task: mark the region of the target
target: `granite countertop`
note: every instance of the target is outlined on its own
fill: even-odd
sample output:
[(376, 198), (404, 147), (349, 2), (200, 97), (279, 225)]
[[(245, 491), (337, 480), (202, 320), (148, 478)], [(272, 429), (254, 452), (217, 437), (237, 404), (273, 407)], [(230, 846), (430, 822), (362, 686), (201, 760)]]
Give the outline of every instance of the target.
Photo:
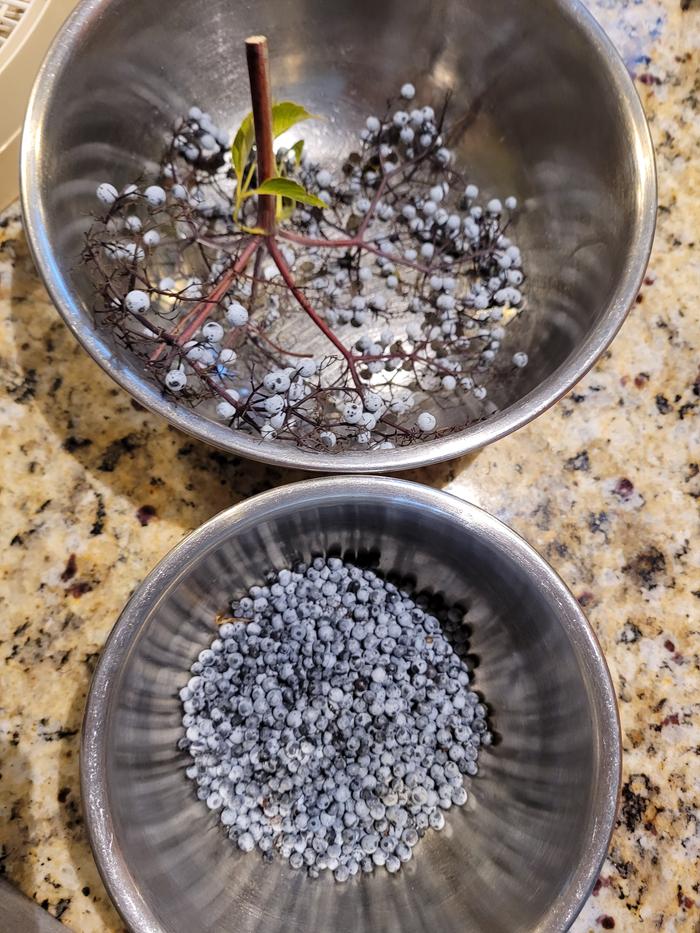
[[(599, 882), (573, 929), (700, 931), (700, 315), (698, 311), (700, 188), (700, 2), (671, 0), (590, 0), (591, 7), (615, 40), (637, 82), (655, 140), (659, 173), (659, 224), (654, 254), (640, 295), (613, 347), (571, 394), (529, 427), (468, 459), (415, 472), (411, 477), (446, 489), (488, 508), (531, 541), (569, 583), (601, 640), (617, 688), (623, 732), (624, 768), (620, 817)], [(136, 405), (97, 368), (68, 333), (36, 277), (15, 206), (0, 217), (0, 428), (3, 454), (0, 655), (0, 872), (77, 933), (123, 930), (93, 864), (80, 811), (78, 757), (81, 715), (92, 671), (106, 636), (131, 591), (160, 557), (189, 531), (227, 505), (301, 475), (240, 461), (190, 440)]]

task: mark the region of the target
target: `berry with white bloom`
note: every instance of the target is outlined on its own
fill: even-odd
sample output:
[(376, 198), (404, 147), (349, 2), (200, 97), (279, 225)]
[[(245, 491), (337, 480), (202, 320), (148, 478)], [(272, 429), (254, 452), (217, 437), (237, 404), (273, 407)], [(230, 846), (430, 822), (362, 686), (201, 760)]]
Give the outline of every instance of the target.
[(150, 299), (148, 294), (141, 290), (131, 290), (126, 296), (124, 302), (126, 309), (132, 313), (143, 313), (150, 308)]
[(457, 383), (455, 377), (451, 375), (447, 375), (442, 378), (442, 387), (448, 391), (452, 391), (456, 389)]
[(506, 209), (510, 211), (516, 211), (518, 204), (517, 198), (513, 196), (510, 196), (505, 199), (505, 205)]
[(298, 374), (304, 379), (312, 378), (316, 373), (318, 368), (316, 362), (311, 359), (304, 360), (298, 365), (297, 370)]
[(159, 245), (161, 238), (159, 233), (156, 229), (152, 229), (143, 234), (143, 240), (144, 244), (148, 247), (153, 248)]
[(324, 431), (319, 434), (320, 441), (326, 448), (331, 449), (336, 446), (337, 438), (335, 434), (331, 431)]
[(239, 302), (233, 299), (228, 305), (225, 312), (226, 318), (229, 324), (234, 327), (240, 327), (247, 324), (249, 316), (246, 308)]
[(291, 403), (297, 402), (304, 398), (307, 391), (303, 383), (299, 381), (293, 381), (287, 393), (288, 398)]
[(202, 334), (207, 341), (214, 343), (218, 343), (223, 339), (224, 333), (224, 328), (217, 322), (210, 321), (204, 324), (202, 328)]
[(228, 401), (222, 400), (216, 405), (216, 411), (219, 417), (225, 420), (230, 420), (236, 413), (236, 407)]
[(399, 110), (394, 113), (393, 118), (393, 122), (395, 126), (399, 127), (403, 127), (407, 125), (409, 121), (409, 114), (402, 110)]
[(142, 228), (142, 224), (140, 218), (136, 215), (131, 215), (126, 218), (125, 223), (125, 228), (131, 232), (136, 233), (140, 232)]
[(383, 399), (376, 393), (369, 392), (365, 397), (364, 402), (364, 407), (366, 411), (375, 414), (381, 411), (384, 407)]
[(142, 263), (145, 259), (145, 253), (142, 247), (135, 243), (124, 244), (123, 248), (125, 257), (129, 260), (136, 263)]
[(445, 147), (440, 147), (436, 153), (436, 158), (439, 163), (444, 166), (448, 165), (451, 159), (451, 154), (450, 150)]
[(418, 416), (416, 424), (420, 431), (425, 432), (429, 432), (434, 430), (437, 422), (434, 416), (428, 412), (423, 412)]
[(343, 407), (343, 420), (350, 424), (358, 424), (361, 422), (363, 411), (361, 406), (356, 403), (349, 403)]
[(170, 191), (172, 195), (175, 200), (185, 202), (189, 200), (189, 196), (186, 188), (181, 184), (175, 184)]
[(433, 243), (427, 242), (422, 244), (420, 252), (422, 257), (429, 260), (433, 257), (435, 249)]
[(202, 346), (195, 341), (191, 341), (185, 344), (186, 355), (189, 361), (201, 364), (207, 367), (216, 362), (216, 352), (210, 347)]
[(524, 352), (520, 351), (513, 354), (512, 361), (515, 366), (519, 368), (523, 368), (527, 365), (529, 360), (528, 355)]
[(101, 183), (96, 190), (96, 194), (99, 201), (106, 206), (112, 206), (118, 197), (118, 192), (115, 186), (109, 183)]
[(379, 120), (376, 116), (369, 116), (366, 120), (366, 126), (368, 130), (371, 134), (377, 134), (381, 128), (381, 124)]
[(218, 361), (222, 364), (226, 365), (232, 363), (237, 359), (237, 355), (236, 351), (230, 348), (224, 348), (220, 350), (218, 357)]
[(265, 399), (263, 406), (267, 413), (272, 415), (281, 411), (285, 406), (285, 402), (282, 396), (276, 394)]
[(416, 93), (415, 86), (410, 82), (402, 85), (400, 92), (402, 98), (409, 100), (413, 99)]
[(180, 392), (187, 384), (187, 375), (180, 369), (173, 369), (168, 372), (165, 377), (165, 383), (168, 389), (174, 392)]
[(442, 310), (453, 310), (456, 304), (455, 299), (452, 295), (448, 294), (441, 294), (438, 298), (436, 304), (437, 307)]
[(263, 380), (263, 384), (266, 390), (277, 393), (284, 393), (289, 389), (291, 381), (289, 375), (283, 371), (275, 371), (266, 374)]
[(322, 169), (317, 173), (316, 180), (319, 187), (323, 189), (327, 189), (331, 185), (332, 179), (331, 173), (327, 169)]
[(501, 214), (503, 209), (503, 205), (499, 199), (494, 198), (488, 202), (486, 208), (489, 213), (496, 216)]
[[(264, 423), (259, 430), (263, 441), (270, 441), (277, 437), (277, 433), (273, 426), (269, 423)], [(245, 850), (246, 850), (241, 844), (241, 839), (239, 839), (239, 846)], [(252, 849), (253, 845), (251, 845), (249, 851)], [(251, 841), (252, 843), (252, 836)]]
[(144, 194), (150, 206), (156, 208), (162, 207), (166, 201), (166, 194), (164, 189), (158, 185), (151, 185), (145, 189)]

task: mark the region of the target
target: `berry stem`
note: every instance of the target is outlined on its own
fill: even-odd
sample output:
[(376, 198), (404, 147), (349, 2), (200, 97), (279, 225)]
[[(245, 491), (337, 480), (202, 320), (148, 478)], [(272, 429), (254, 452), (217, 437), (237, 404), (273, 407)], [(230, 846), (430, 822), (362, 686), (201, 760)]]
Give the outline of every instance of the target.
[[(251, 36), (245, 40), (246, 51), (256, 143), (257, 185), (277, 175), (273, 144), (272, 114), (271, 93), (269, 75), (269, 61), (267, 40), (265, 36)], [(276, 197), (272, 195), (259, 195), (258, 200), (258, 226), (268, 234), (273, 234), (275, 230)]]
[(299, 304), (306, 313), (327, 338), (336, 348), (346, 360), (351, 376), (360, 396), (363, 397), (363, 387), (355, 366), (355, 361), (353, 355), (342, 343), (317, 313), (296, 283), (290, 270), (274, 238), (267, 237), (267, 248), (283, 279)]
[[(261, 246), (259, 237), (253, 237), (244, 247), (235, 263), (225, 274), (210, 294), (195, 305), (178, 323), (170, 334), (177, 344), (182, 345), (188, 341), (191, 337), (203, 324), (239, 274), (244, 271), (254, 252)], [(161, 343), (154, 351), (148, 362), (157, 362), (166, 348)]]
[(381, 179), (370, 205), (370, 206), (361, 222), (357, 232), (357, 237), (362, 240), (371, 220), (387, 185), (387, 174), (385, 173)]
[(382, 256), (391, 262), (409, 267), (425, 275), (429, 275), (432, 271), (429, 267), (393, 254), (388, 254), (383, 251), (374, 243), (365, 241), (358, 235), (351, 238), (328, 239), (307, 237), (301, 234), (296, 234), (290, 231), (280, 231), (280, 237), (297, 244), (312, 248), (349, 248), (363, 249), (376, 255)]

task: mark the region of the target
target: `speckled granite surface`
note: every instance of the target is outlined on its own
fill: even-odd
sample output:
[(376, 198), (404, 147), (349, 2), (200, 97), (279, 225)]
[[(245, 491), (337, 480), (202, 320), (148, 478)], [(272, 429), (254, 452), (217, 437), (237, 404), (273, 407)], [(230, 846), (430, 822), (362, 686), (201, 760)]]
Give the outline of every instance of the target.
[[(660, 207), (657, 243), (644, 289), (613, 348), (573, 393), (529, 428), (465, 461), (417, 472), (413, 477), (440, 486), (487, 507), (527, 537), (561, 573), (584, 606), (607, 654), (620, 701), (625, 756), (621, 813), (608, 860), (575, 929), (700, 931), (700, 312), (698, 308), (700, 207), (700, 3), (675, 0), (591, 0), (591, 6), (613, 36), (635, 77), (655, 135), (660, 177)], [(136, 406), (98, 370), (70, 337), (36, 279), (15, 209), (0, 217), (0, 434), (2, 438), (0, 607), (0, 871), (77, 933), (122, 930), (92, 862), (80, 814), (78, 788), (79, 725), (89, 679), (101, 646), (125, 599), (154, 563), (189, 530), (231, 503), (297, 475), (240, 462), (189, 440)]]

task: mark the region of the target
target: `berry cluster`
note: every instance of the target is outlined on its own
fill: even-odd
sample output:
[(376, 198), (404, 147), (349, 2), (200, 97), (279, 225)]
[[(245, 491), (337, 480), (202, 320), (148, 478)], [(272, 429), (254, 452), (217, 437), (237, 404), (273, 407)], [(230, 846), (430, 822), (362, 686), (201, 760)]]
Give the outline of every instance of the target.
[(316, 878), (322, 870), (333, 870), (337, 882), (384, 865), (393, 874), (412, 856), (412, 849), (429, 828), (440, 830), (445, 824), (444, 812), (467, 801), (464, 777), (476, 775), (479, 750), (491, 742), (485, 707), (470, 687), (470, 673), (459, 655), (467, 649), (462, 612), (454, 609), (431, 616), (426, 601), (338, 558), (320, 559), (272, 574), (264, 586), (255, 586), (232, 606), (234, 618), (221, 626), (217, 638), (197, 657), (189, 683), (180, 690), (185, 733), (179, 744), (193, 758), (186, 774), (197, 784), (197, 796), (216, 812), (232, 841), (245, 852), (258, 848), (268, 860), (279, 855)]
[[(488, 376), (512, 377), (528, 363), (527, 353), (511, 348), (498, 369), (508, 325), (523, 309), (522, 257), (509, 226), (518, 207), (515, 197), (479, 202), (479, 190), (457, 171), (444, 111), (437, 115), (431, 106), (411, 107), (415, 87), (406, 83), (383, 117), (368, 116), (358, 149), (336, 165), (322, 164), (297, 148), (276, 150), (278, 171), (320, 198), (326, 209), (296, 204), (272, 236), (256, 231), (256, 196), (239, 201), (225, 134), (196, 106), (179, 122), (155, 183), (118, 189), (104, 182), (96, 192), (104, 211), (88, 232), (84, 258), (96, 283), (96, 314), (139, 359), (167, 393), (238, 430), (257, 433), (264, 442), (280, 439), (317, 449), (387, 448), (454, 431), (494, 410), (488, 397)], [(252, 176), (257, 168), (252, 157), (246, 170)]]

